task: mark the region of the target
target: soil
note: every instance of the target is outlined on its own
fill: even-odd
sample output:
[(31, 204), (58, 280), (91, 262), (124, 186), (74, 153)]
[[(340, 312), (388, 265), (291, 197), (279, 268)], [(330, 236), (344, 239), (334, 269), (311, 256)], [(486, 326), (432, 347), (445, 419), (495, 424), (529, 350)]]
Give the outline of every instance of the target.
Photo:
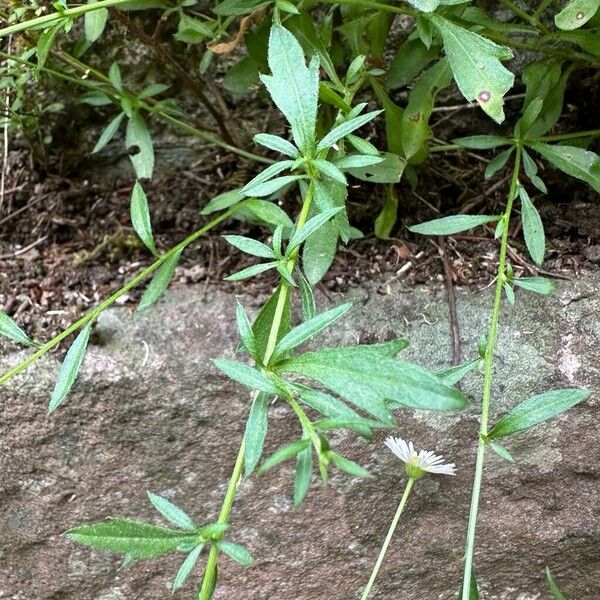
[[(63, 161), (72, 131), (62, 132), (65, 142), (55, 137), (54, 155), (44, 157), (43, 166), (20, 139), (10, 145), (4, 200), (0, 212), (0, 307), (37, 339), (48, 339), (120, 286), (150, 262), (149, 254), (137, 239), (130, 224), (129, 201), (133, 177), (127, 156), (121, 153), (122, 140), (115, 141), (98, 157), (87, 154)], [(384, 295), (390, 282), (401, 280), (407, 286), (428, 281), (445, 281), (444, 259), (453, 284), (482, 289), (495, 277), (497, 250), (492, 228), (478, 229), (476, 235), (456, 235), (445, 241), (445, 255), (439, 240), (412, 235), (405, 226), (454, 212), (499, 213), (505, 200), (509, 174), (501, 173), (487, 183), (482, 174), (492, 155), (482, 151), (433, 154), (421, 167), (416, 191), (403, 181), (398, 187), (399, 202), (398, 221), (389, 240), (378, 240), (373, 234), (373, 218), (382, 206), (381, 190), (356, 180), (350, 186), (349, 211), (352, 223), (365, 233), (365, 237), (340, 248), (332, 268), (320, 286), (323, 292), (343, 291), (350, 285), (374, 279)], [(209, 199), (248, 180), (259, 168), (255, 163), (199, 145), (198, 141), (160, 130), (155, 133), (157, 160), (154, 181), (144, 184), (151, 206), (153, 228), (159, 250), (166, 250), (207, 221), (199, 212)], [(513, 225), (510, 259), (515, 271), (566, 279), (597, 270), (600, 263), (600, 202), (592, 189), (547, 168), (543, 175), (550, 193), (533, 197), (547, 229), (548, 247), (543, 269), (533, 265), (527, 255), (517, 219)], [(175, 286), (201, 282), (232, 291), (238, 285), (223, 281), (223, 276), (249, 264), (248, 258), (232, 250), (220, 236), (229, 231), (263, 239), (269, 233), (252, 224), (229, 221), (186, 249), (173, 282)], [(432, 117), (434, 135), (445, 140), (472, 132), (477, 124), (490, 127), (478, 110), (463, 106), (453, 111), (441, 110)], [(246, 292), (257, 293), (275, 285), (274, 275), (266, 274), (243, 284)], [(142, 290), (136, 288), (118, 301), (134, 307)], [(566, 117), (570, 128), (589, 129), (589, 123), (576, 121), (572, 110)], [(452, 91), (438, 103), (451, 107), (461, 99)], [(98, 137), (87, 132), (73, 144), (79, 152), (88, 140)], [(267, 112), (269, 131), (283, 129)], [(286, 208), (294, 215), (298, 198), (292, 198)]]

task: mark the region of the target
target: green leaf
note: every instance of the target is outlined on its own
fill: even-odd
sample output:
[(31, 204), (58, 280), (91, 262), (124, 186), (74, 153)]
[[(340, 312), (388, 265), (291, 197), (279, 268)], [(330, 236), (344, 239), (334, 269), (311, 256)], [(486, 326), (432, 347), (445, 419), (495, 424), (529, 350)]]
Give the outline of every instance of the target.
[(358, 464), (342, 456), (330, 451), (327, 456), (335, 466), (341, 470), (351, 475), (359, 477), (371, 477), (370, 472)]
[(39, 71), (44, 67), (53, 45), (55, 38), (66, 23), (66, 19), (61, 19), (57, 23), (46, 29), (41, 33), (38, 39), (36, 50), (37, 56), (37, 67)]
[[(257, 345), (258, 352), (260, 356), (264, 356), (265, 354), (270, 333), (271, 327), (278, 302), (279, 295), (281, 292), (281, 283), (275, 292), (262, 307), (253, 324), (253, 330)], [(286, 294), (281, 323), (277, 336), (277, 342), (291, 329), (291, 313), (290, 294)]]
[(49, 403), (48, 410), (51, 413), (57, 409), (64, 401), (75, 381), (84, 358), (90, 335), (92, 326), (90, 322), (80, 332), (70, 347), (60, 368), (55, 386)]
[(490, 439), (495, 439), (509, 435), (550, 419), (558, 415), (586, 399), (590, 394), (589, 390), (568, 388), (555, 390), (531, 397), (510, 410), (492, 429), (486, 436)]
[(459, 26), (439, 15), (433, 14), (430, 19), (442, 36), (445, 51), (459, 89), (468, 102), (476, 101), (487, 114), (498, 123), (504, 122), (503, 97), (514, 84), (514, 75), (502, 65), (501, 60), (508, 60), (514, 56), (508, 47), (498, 45), (490, 40), (474, 32)]
[(403, 361), (393, 360), (376, 351), (370, 350), (368, 346), (358, 346), (332, 348), (295, 356), (276, 366), (278, 373), (294, 373), (317, 381), (329, 389), (383, 422), (389, 423), (392, 421), (386, 401), (390, 401), (394, 407), (403, 406), (433, 410), (457, 410), (465, 407), (468, 402), (465, 396), (458, 390), (444, 384), (435, 376), (419, 366)]
[(146, 247), (156, 256), (157, 252), (153, 237), (148, 202), (146, 195), (138, 180), (136, 182), (132, 192), (130, 206), (130, 212), (132, 224), (137, 234)]
[(393, 90), (407, 85), (424, 67), (438, 56), (440, 51), (440, 47), (436, 45), (427, 48), (420, 39), (414, 38), (405, 41), (398, 49), (390, 64), (387, 74), (387, 84), (389, 89)]
[(142, 90), (137, 96), (139, 100), (153, 97), (159, 95), (171, 87), (166, 84), (158, 83), (154, 83), (146, 86)]
[(137, 154), (130, 154), (130, 159), (133, 165), (137, 178), (142, 179), (146, 178), (151, 179), (154, 165), (154, 151), (151, 137), (144, 120), (139, 113), (135, 112), (128, 121), (126, 131), (126, 146), (128, 150), (137, 147)]
[(198, 533), (203, 539), (210, 540), (220, 539), (228, 530), (231, 527), (225, 523), (214, 522), (203, 526), (198, 529)]
[(338, 244), (338, 230), (332, 222), (327, 222), (307, 238), (302, 250), (303, 268), (309, 283), (314, 286), (322, 279), (329, 269), (334, 259)]
[(455, 215), (444, 217), (416, 225), (407, 228), (412, 232), (425, 235), (450, 235), (471, 229), (490, 222), (498, 221), (501, 217), (492, 215)]
[(348, 168), (347, 172), (358, 179), (372, 183), (390, 184), (394, 184), (399, 182), (406, 166), (406, 161), (396, 154), (389, 152), (385, 152), (380, 156), (384, 159), (375, 164), (364, 167), (356, 168)]
[(385, 157), (378, 156), (374, 156), (371, 154), (364, 155), (358, 154), (351, 154), (353, 155), (348, 155), (336, 160), (334, 164), (341, 170), (350, 169), (363, 168), (377, 164), (383, 161)]
[[(102, 34), (105, 28), (108, 18), (108, 10), (105, 8), (101, 8), (85, 13), (84, 19), (84, 28), (86, 41), (91, 44), (97, 40)], [(88, 0), (88, 4), (93, 4), (98, 0)]]
[(309, 153), (314, 145), (316, 124), (319, 81), (319, 60), (314, 56), (307, 68), (305, 62), (304, 53), (301, 46), (291, 33), (276, 22), (271, 28), (268, 50), (268, 62), (272, 75), (261, 75), (260, 77), (267, 89), (273, 101), (284, 115), (291, 126), (293, 138), (298, 148), (305, 154)]
[(490, 440), (489, 444), (493, 451), (497, 454), (504, 460), (508, 462), (514, 462), (514, 459), (508, 450), (506, 450), (503, 446), (496, 442)]
[(285, 212), (278, 205), (268, 201), (255, 198), (250, 198), (244, 201), (244, 207), (248, 209), (253, 215), (262, 221), (275, 226), (280, 226), (291, 230), (293, 227), (293, 222)]
[(126, 554), (132, 559), (153, 558), (176, 552), (180, 546), (189, 544), (193, 545), (198, 543), (198, 536), (171, 530), (167, 528), (122, 518), (112, 518), (104, 522), (76, 527), (66, 532), (66, 536), (73, 541), (96, 548)]
[(398, 196), (394, 185), (389, 184), (386, 189), (385, 200), (383, 208), (377, 217), (374, 224), (374, 231), (376, 236), (380, 239), (388, 239), (397, 220), (398, 204)]
[(444, 383), (448, 385), (454, 385), (464, 378), (467, 374), (477, 368), (482, 359), (476, 358), (462, 364), (450, 367), (435, 375)]
[(196, 565), (205, 544), (198, 544), (188, 555), (181, 565), (173, 582), (172, 589), (173, 594), (181, 588)]
[(322, 159), (315, 159), (312, 164), (322, 173), (334, 180), (344, 185), (347, 185), (347, 181), (345, 176), (343, 172), (334, 164), (326, 160)]
[(494, 135), (476, 135), (452, 139), (452, 143), (456, 144), (462, 147), (474, 149), (491, 149), (505, 145), (510, 145), (513, 143), (510, 139)]
[(296, 158), (300, 155), (298, 149), (289, 141), (281, 137), (269, 134), (262, 133), (254, 136), (254, 142), (275, 151), (290, 157)]
[(226, 540), (221, 540), (216, 543), (217, 548), (233, 560), (243, 566), (250, 566), (253, 561), (251, 554), (243, 545)]
[(333, 218), (331, 223), (337, 230), (344, 243), (348, 242), (352, 235), (351, 230), (346, 211), (347, 186), (333, 180), (313, 180), (314, 192), (314, 205), (320, 212), (334, 208), (339, 208), (340, 210)]
[(514, 305), (515, 303), (515, 298), (514, 291), (512, 287), (509, 283), (505, 282), (503, 286), (504, 291), (509, 304)]
[(600, 0), (571, 0), (564, 9), (555, 15), (555, 23), (558, 28), (562, 30), (571, 30), (578, 29), (590, 20), (596, 13), (600, 7)]
[(261, 391), (268, 394), (277, 395), (280, 393), (275, 384), (258, 370), (248, 365), (236, 361), (225, 359), (215, 359), (213, 362), (215, 366), (229, 377), (235, 381), (253, 389)]
[(553, 576), (549, 568), (547, 566), (546, 573), (547, 581), (554, 600), (566, 600), (566, 598), (561, 592), (557, 586), (554, 581)]
[(427, 147), (427, 142), (432, 135), (429, 123), (437, 93), (448, 86), (452, 80), (452, 74), (447, 60), (441, 60), (422, 74), (410, 92), (407, 106), (402, 117), (402, 127), (400, 133), (404, 158), (408, 160)]
[(0, 335), (4, 336), (17, 343), (27, 346), (35, 346), (35, 344), (13, 319), (7, 315), (4, 311), (0, 310)]
[(531, 201), (524, 187), (519, 185), (518, 191), (521, 202), (521, 217), (525, 241), (529, 252), (535, 263), (539, 265), (543, 263), (545, 251), (545, 238), (543, 224), (537, 210)]
[(347, 302), (317, 315), (311, 319), (294, 328), (281, 339), (275, 348), (273, 354), (272, 361), (276, 362), (296, 347), (313, 337), (331, 325), (349, 311), (352, 307), (352, 302)]
[(512, 283), (521, 288), (538, 294), (547, 295), (551, 294), (555, 288), (553, 281), (547, 278), (541, 277), (521, 277), (513, 280)]
[(531, 143), (530, 147), (540, 154), (554, 166), (564, 172), (589, 184), (595, 191), (600, 193), (600, 157), (593, 152), (575, 146), (553, 145), (542, 143)]
[(181, 509), (168, 500), (149, 491), (146, 493), (151, 503), (158, 512), (167, 520), (178, 528), (183, 530), (187, 530), (195, 532), (197, 528), (191, 518)]
[(287, 250), (288, 254), (301, 244), (312, 234), (325, 224), (331, 218), (342, 210), (341, 206), (329, 209), (328, 209), (311, 218), (305, 223), (303, 227), (295, 231), (290, 240)]
[(242, 188), (242, 192), (247, 195), (253, 195), (253, 188), (257, 187), (261, 184), (272, 179), (274, 177), (285, 170), (288, 170), (296, 164), (295, 161), (289, 160), (284, 160), (274, 163), (265, 169), (252, 179)]
[(311, 446), (311, 443), (309, 439), (301, 439), (286, 445), (279, 449), (263, 462), (258, 471), (259, 473), (263, 473), (283, 462), (295, 456), (300, 452)]
[(114, 62), (110, 66), (108, 73), (108, 77), (111, 83), (116, 90), (121, 91), (123, 90), (122, 79), (120, 69), (118, 63)]
[(227, 209), (245, 199), (245, 195), (239, 188), (218, 195), (209, 201), (206, 206), (202, 209), (201, 214), (206, 215), (217, 211)]
[(246, 186), (245, 191), (245, 195), (259, 197), (264, 197), (269, 196), (287, 185), (304, 177), (300, 175), (287, 175), (285, 176), (277, 177), (263, 183), (255, 184), (251, 187)]
[(98, 152), (104, 148), (112, 139), (118, 130), (123, 119), (125, 115), (122, 111), (114, 118), (104, 130), (101, 135), (92, 151), (94, 153)]
[(238, 281), (249, 278), (266, 271), (274, 268), (278, 265), (275, 261), (253, 265), (226, 277), (225, 278), (226, 281)]
[(321, 139), (317, 146), (317, 151), (321, 151), (332, 146), (341, 139), (369, 122), (382, 112), (380, 109), (372, 112), (357, 116), (341, 123), (335, 127), (326, 135)]
[(316, 313), (316, 305), (312, 287), (305, 276), (301, 272), (299, 275), (299, 288), (301, 296), (303, 316), (304, 320), (312, 319)]
[(312, 447), (309, 447), (301, 451), (297, 454), (294, 485), (294, 506), (299, 506), (304, 500), (309, 489), (312, 476)]
[(514, 151), (514, 147), (511, 147), (494, 157), (488, 164), (486, 168), (484, 173), (484, 177), (486, 180), (491, 178), (499, 171), (504, 168), (511, 156)]
[(258, 361), (258, 353), (255, 339), (250, 322), (244, 309), (238, 300), (236, 311), (236, 320), (242, 343), (251, 355)]
[(360, 153), (366, 155), (371, 155), (379, 158), (379, 150), (373, 144), (353, 134), (349, 134), (346, 136), (346, 140)]
[(177, 265), (181, 255), (182, 250), (176, 252), (166, 259), (163, 263), (157, 270), (148, 286), (144, 292), (138, 306), (138, 311), (142, 311), (157, 301), (168, 287), (173, 277)]
[(244, 437), (245, 445), (244, 466), (246, 478), (250, 476), (261, 458), (268, 425), (268, 404), (269, 396), (264, 393), (259, 393), (253, 401), (247, 422)]
[(275, 256), (273, 249), (263, 243), (253, 239), (237, 235), (223, 235), (223, 238), (230, 244), (245, 253), (253, 256), (273, 259)]
[(471, 573), (470, 583), (469, 596), (469, 600), (480, 600), (480, 595), (479, 593), (477, 581), (474, 573), (472, 571)]

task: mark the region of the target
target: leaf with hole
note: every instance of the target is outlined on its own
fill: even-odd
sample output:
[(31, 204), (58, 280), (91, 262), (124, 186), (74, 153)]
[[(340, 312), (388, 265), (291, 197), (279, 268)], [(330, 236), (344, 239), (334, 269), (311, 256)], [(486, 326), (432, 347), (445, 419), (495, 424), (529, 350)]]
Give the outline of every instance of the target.
[(126, 146), (128, 150), (137, 149), (135, 154), (130, 154), (130, 159), (133, 165), (137, 178), (142, 179), (151, 179), (154, 165), (154, 151), (151, 137), (144, 120), (138, 112), (135, 112), (128, 121), (126, 131)]
[(557, 27), (562, 30), (572, 30), (580, 28), (592, 18), (598, 11), (600, 7), (600, 0), (571, 0), (558, 14), (556, 14), (554, 20)]

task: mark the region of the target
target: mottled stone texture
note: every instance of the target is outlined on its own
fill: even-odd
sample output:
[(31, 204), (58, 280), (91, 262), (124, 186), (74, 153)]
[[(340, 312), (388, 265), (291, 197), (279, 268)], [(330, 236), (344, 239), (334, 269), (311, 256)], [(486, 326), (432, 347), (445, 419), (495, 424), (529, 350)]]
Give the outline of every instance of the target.
[[(119, 558), (80, 547), (60, 537), (67, 527), (116, 515), (159, 521), (145, 498), (147, 489), (171, 498), (201, 522), (215, 519), (244, 427), (250, 394), (218, 374), (209, 359), (234, 354), (234, 296), (210, 289), (186, 288), (171, 292), (159, 305), (139, 315), (118, 307), (101, 317), (80, 377), (66, 405), (49, 418), (45, 409), (58, 365), (58, 356), (50, 356), (0, 390), (0, 598), (39, 600), (155, 600), (168, 598), (170, 581), (182, 557), (140, 563), (119, 572)], [(492, 455), (488, 456), (475, 562), (484, 600), (549, 599), (542, 572), (549, 564), (570, 600), (594, 600), (600, 597), (598, 396), (595, 392), (588, 401), (552, 422), (505, 441), (517, 461), (513, 466)], [(248, 570), (223, 560), (216, 600), (347, 600), (360, 597), (405, 481), (400, 463), (381, 445), (386, 432), (380, 432), (372, 445), (351, 434), (337, 434), (333, 440), (338, 450), (368, 467), (375, 477), (363, 481), (336, 473), (326, 486), (315, 481), (305, 504), (297, 510), (291, 506), (292, 464), (242, 483), (233, 515), (233, 537), (247, 543), (257, 560)], [(481, 376), (472, 373), (463, 384), (473, 401), (470, 410), (450, 415), (398, 411), (396, 433), (445, 454), (458, 464), (458, 477), (426, 478), (419, 482), (385, 562), (373, 598), (412, 600), (455, 599), (459, 583), (475, 447)], [(550, 299), (518, 292), (517, 306), (504, 308), (497, 356), (492, 419), (526, 396), (560, 386), (599, 387), (600, 278), (562, 285)], [(321, 336), (319, 344), (384, 340), (405, 335), (413, 342), (406, 355), (432, 368), (441, 368), (450, 358), (449, 324), (443, 290), (430, 288), (403, 289), (397, 285), (385, 297), (372, 288), (358, 289), (334, 301), (355, 297), (358, 305), (334, 332)], [(476, 340), (489, 323), (490, 290), (479, 293), (457, 290), (464, 357), (473, 356)], [(267, 451), (271, 451), (298, 434), (298, 423), (283, 403), (272, 405)], [(3, 369), (25, 358), (25, 352), (4, 355)], [(192, 599), (194, 576), (178, 597)], [(241, 298), (251, 313), (259, 307), (259, 299)]]

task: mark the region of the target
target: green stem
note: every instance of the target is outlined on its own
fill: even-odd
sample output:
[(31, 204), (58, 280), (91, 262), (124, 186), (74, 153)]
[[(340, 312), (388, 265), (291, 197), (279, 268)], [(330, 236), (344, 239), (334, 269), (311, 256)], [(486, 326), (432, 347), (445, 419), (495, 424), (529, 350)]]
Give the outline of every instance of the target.
[[(242, 439), (235, 464), (229, 482), (225, 497), (218, 518), (218, 523), (227, 524), (229, 519), (234, 502), (238, 485), (242, 476), (244, 464), (245, 440)], [(280, 288), (278, 299), (271, 326), (262, 364), (267, 365), (274, 351), (283, 319), (284, 308), (290, 291), (290, 286), (282, 280)], [(219, 550), (214, 544), (210, 550), (197, 600), (210, 600), (216, 583), (217, 573), (217, 566)], [(309, 185), (296, 226), (297, 230), (301, 228), (307, 220), (314, 193), (313, 185)], [(294, 251), (288, 263), (288, 269), (293, 270), (299, 251)]]
[(505, 6), (505, 7), (523, 20), (537, 29), (543, 33), (548, 33), (548, 29), (543, 25), (539, 24), (538, 20), (534, 16), (530, 15), (510, 0), (500, 0), (500, 3)]
[(539, 5), (534, 11), (533, 18), (537, 24), (537, 22), (539, 22), (540, 17), (546, 10), (552, 3), (553, 5), (554, 0), (543, 0)]
[(415, 481), (413, 478), (409, 478), (405, 489), (391, 524), (384, 542), (381, 548), (378, 558), (366, 587), (360, 600), (367, 600), (372, 588), (396, 528), (407, 501)]
[(506, 208), (503, 216), (504, 222), (503, 233), (501, 241), (494, 302), (490, 326), (485, 353), (484, 367), (485, 371), (478, 446), (468, 525), (462, 593), (462, 600), (470, 600), (470, 586), (473, 562), (475, 535), (481, 488), (486, 444), (484, 438), (487, 434), (491, 397), (494, 353), (497, 337), (503, 287), (505, 280), (506, 257), (508, 245), (508, 236), (510, 216), (517, 191), (522, 149), (517, 145), (517, 149), (510, 188)]
[(34, 28), (40, 28), (45, 25), (49, 25), (55, 21), (68, 17), (75, 18), (88, 12), (123, 4), (131, 0), (101, 0), (97, 2), (55, 12), (22, 22), (0, 29), (0, 39), (14, 33)]
[(577, 139), (583, 137), (596, 136), (600, 136), (600, 129), (596, 129), (594, 130), (589, 130), (578, 132), (568, 133), (548, 136), (544, 136), (538, 139), (534, 140), (526, 140), (529, 142), (552, 142), (573, 139)]
[(226, 219), (239, 209), (239, 206), (234, 206), (211, 221), (206, 225), (189, 236), (165, 253), (135, 276), (116, 292), (103, 301), (70, 326), (49, 341), (43, 344), (31, 355), (23, 361), (5, 373), (0, 378), (0, 385), (4, 384), (59, 344), (64, 339), (92, 321), (101, 313), (109, 307), (118, 299), (131, 289), (135, 287), (155, 271), (169, 258), (186, 247), (208, 231)]

